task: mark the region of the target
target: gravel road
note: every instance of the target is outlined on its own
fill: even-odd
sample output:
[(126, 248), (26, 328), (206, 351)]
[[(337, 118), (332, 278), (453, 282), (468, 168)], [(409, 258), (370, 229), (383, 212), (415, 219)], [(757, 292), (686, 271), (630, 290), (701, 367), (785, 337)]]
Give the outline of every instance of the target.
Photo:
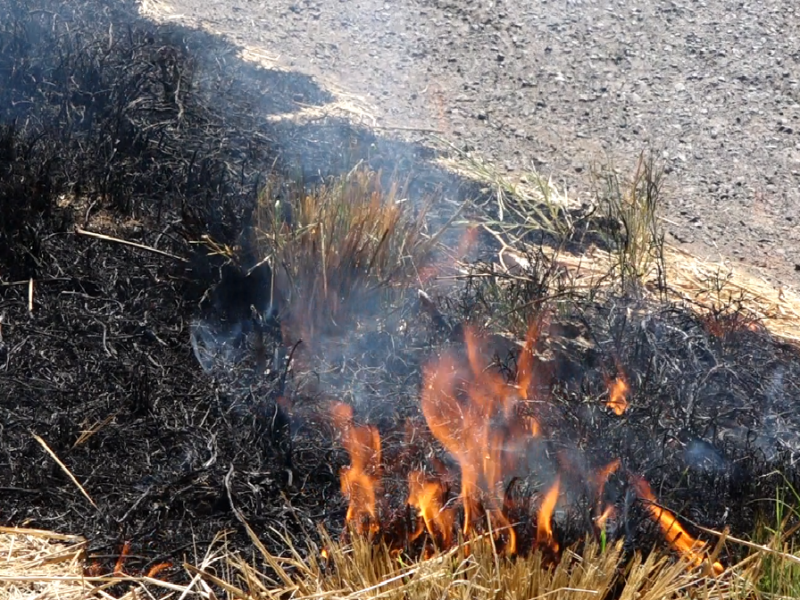
[(531, 166), (564, 182), (577, 195), (589, 192), (591, 166), (602, 160), (629, 168), (642, 149), (654, 148), (663, 156), (669, 175), (664, 219), (670, 242), (705, 257), (742, 265), (780, 285), (800, 288), (800, 8), (787, 1), (601, 0), (398, 0), (389, 3), (376, 0), (173, 0), (159, 8), (179, 21), (204, 26), (277, 57), (277, 63), (366, 98), (381, 125), (438, 129), (458, 144), (471, 146), (511, 174)]

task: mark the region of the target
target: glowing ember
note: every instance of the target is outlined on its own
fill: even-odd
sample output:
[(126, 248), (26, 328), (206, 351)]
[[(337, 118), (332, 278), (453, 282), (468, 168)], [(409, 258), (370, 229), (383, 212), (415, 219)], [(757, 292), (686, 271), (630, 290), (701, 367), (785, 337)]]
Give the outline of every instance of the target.
[(613, 382), (608, 383), (609, 391), (609, 398), (606, 404), (615, 414), (619, 416), (623, 414), (628, 409), (627, 395), (629, 391), (629, 386), (623, 375), (619, 375)]
[(131, 542), (126, 540), (123, 544), (121, 551), (114, 568), (113, 574), (116, 576), (125, 576), (124, 563), (126, 559), (130, 553), (131, 546)]
[(172, 563), (168, 562), (164, 562), (153, 565), (147, 572), (145, 576), (151, 578), (155, 578), (158, 574), (167, 569), (173, 567)]
[[(633, 477), (633, 483), (639, 497), (644, 500), (653, 517), (659, 524), (670, 546), (689, 560), (692, 566), (698, 567), (707, 562), (707, 555), (705, 551), (705, 544), (694, 539), (682, 526), (678, 521), (676, 516), (667, 510), (657, 506), (655, 497), (647, 481), (639, 477)], [(711, 567), (714, 573), (718, 575), (724, 571), (724, 567), (716, 561)]]
[(351, 463), (349, 467), (342, 469), (340, 474), (342, 494), (349, 500), (346, 522), (359, 534), (377, 533), (380, 528), (376, 505), (376, 492), (380, 489), (381, 469), (381, 447), (379, 433), (375, 427), (355, 426), (352, 420), (352, 407), (344, 404), (335, 404), (331, 410), (335, 426), (341, 433), (344, 445), (349, 454)]
[(553, 535), (552, 524), (552, 516), (558, 499), (560, 484), (558, 477), (544, 497), (537, 518), (537, 541), (540, 546), (549, 548), (556, 552), (559, 550), (559, 546)]

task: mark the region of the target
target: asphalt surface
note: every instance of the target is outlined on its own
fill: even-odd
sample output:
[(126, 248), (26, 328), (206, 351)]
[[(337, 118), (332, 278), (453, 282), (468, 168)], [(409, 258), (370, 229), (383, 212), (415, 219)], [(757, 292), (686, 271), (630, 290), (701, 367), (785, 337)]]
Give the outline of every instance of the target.
[[(400, 0), (392, 3), (375, 0), (288, 0), (254, 1), (172, 0), (156, 5), (156, 12), (178, 21), (207, 28), (273, 57), (278, 65), (313, 75), (318, 81), (363, 97), (380, 126), (434, 129), (453, 142), (476, 150), (513, 176), (532, 167), (559, 180), (577, 196), (592, 193), (592, 168), (603, 163), (629, 170), (642, 150), (656, 150), (668, 172), (663, 216), (669, 242), (707, 258), (743, 266), (779, 285), (800, 286), (800, 9), (781, 1), (739, 2), (534, 0), (481, 2), (466, 0)], [(424, 141), (422, 133), (399, 133)]]

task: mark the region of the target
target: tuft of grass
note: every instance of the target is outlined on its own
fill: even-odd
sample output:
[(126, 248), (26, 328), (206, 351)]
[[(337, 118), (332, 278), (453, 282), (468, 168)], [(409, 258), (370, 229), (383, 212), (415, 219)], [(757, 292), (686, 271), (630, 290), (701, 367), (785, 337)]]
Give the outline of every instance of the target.
[(800, 526), (798, 510), (800, 506), (800, 496), (792, 485), (784, 478), (784, 487), (778, 487), (774, 501), (774, 527), (764, 523), (760, 526), (755, 538), (773, 551), (762, 558), (758, 590), (767, 597), (800, 598), (800, 550), (796, 545), (797, 530)]
[(483, 205), (486, 214), (482, 218), (482, 223), (500, 232), (514, 242), (528, 238), (533, 234), (545, 234), (539, 236), (555, 247), (573, 240), (577, 233), (578, 228), (566, 190), (557, 186), (552, 179), (531, 170), (522, 174), (514, 181), (503, 175), (492, 164), (469, 152), (464, 151), (449, 142), (439, 139), (451, 154), (451, 158), (440, 160), (444, 165), (455, 172), (480, 182), (485, 186), (487, 200)]
[(277, 180), (270, 180), (260, 194), (255, 215), (256, 236), (261, 255), (273, 267), (275, 292), (284, 302), (284, 320), (307, 336), (344, 326), (356, 315), (362, 314), (394, 291), (402, 290), (415, 276), (419, 268), (429, 260), (438, 235), (429, 235), (426, 226), (427, 207), (417, 207), (407, 200), (404, 187), (395, 180), (385, 188), (380, 173), (358, 166), (346, 175), (309, 189), (300, 182), (278, 184)]
[(601, 214), (605, 212), (606, 224), (601, 229), (614, 259), (614, 276), (618, 277), (624, 290), (643, 285), (645, 281), (655, 279), (659, 290), (666, 291), (666, 272), (664, 256), (664, 234), (658, 219), (664, 172), (652, 154), (646, 155), (642, 153), (638, 159), (632, 175), (628, 178), (622, 177), (618, 171), (608, 168), (601, 169), (595, 174), (597, 198)]

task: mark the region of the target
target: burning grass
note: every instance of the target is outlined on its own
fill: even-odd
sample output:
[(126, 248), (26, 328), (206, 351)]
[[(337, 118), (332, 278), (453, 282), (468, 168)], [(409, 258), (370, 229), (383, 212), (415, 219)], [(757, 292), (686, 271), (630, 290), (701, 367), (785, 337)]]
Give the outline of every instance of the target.
[[(496, 553), (511, 557), (540, 551), (555, 561), (563, 547), (555, 528), (554, 510), (562, 501), (561, 470), (566, 474), (576, 466), (560, 464), (552, 481), (538, 489), (538, 497), (514, 493), (516, 481), (540, 480), (552, 467), (547, 448), (547, 426), (541, 426), (537, 409), (547, 399), (533, 384), (540, 376), (534, 366), (540, 323), (528, 328), (528, 336), (520, 357), (516, 378), (508, 383), (498, 372), (486, 366), (486, 341), (470, 328), (464, 330), (466, 358), (446, 353), (424, 368), (420, 407), (431, 434), (458, 464), (458, 474), (452, 478), (441, 461), (435, 475), (418, 469), (408, 472), (407, 508), (413, 511), (412, 523), (409, 527), (405, 509), (391, 506), (391, 494), (384, 495), (384, 479), (403, 479), (403, 461), (381, 462), (381, 439), (377, 427), (354, 424), (352, 407), (337, 402), (330, 411), (350, 459), (350, 465), (341, 471), (341, 488), (349, 503), (345, 521), (345, 534), (360, 536), (386, 545), (391, 552), (429, 555), (456, 546), (470, 548), (473, 539), (488, 536)], [(681, 524), (677, 516), (660, 506), (647, 481), (632, 473), (623, 473), (630, 487), (660, 529), (667, 544), (694, 567), (702, 567), (717, 576), (725, 570)], [(583, 493), (589, 495), (595, 530), (584, 532), (585, 539), (599, 538), (605, 546), (608, 521), (629, 508), (616, 507), (614, 498), (605, 496), (607, 479), (622, 469), (618, 457), (589, 476)], [(624, 396), (629, 390), (622, 374), (609, 385), (609, 409), (619, 417), (625, 413)], [(563, 511), (575, 513), (574, 491), (566, 490)], [(448, 481), (460, 480), (460, 493), (451, 496)], [(632, 527), (627, 516), (622, 518), (625, 529)]]
[[(513, 561), (499, 558), (493, 545), (484, 539), (466, 546), (462, 545), (419, 561), (413, 561), (358, 540), (345, 548), (328, 539), (327, 558), (311, 558), (304, 562), (297, 553), (287, 559), (270, 559), (280, 582), (288, 582), (298, 598), (334, 596), (341, 598), (366, 598), (431, 599), (443, 597), (465, 599), (589, 598), (609, 597), (651, 599), (680, 598), (687, 584), (703, 582), (712, 598), (724, 598), (728, 583), (704, 581), (688, 575), (684, 564), (673, 563), (654, 553), (644, 559), (638, 555), (626, 565), (622, 559), (622, 545), (618, 544), (601, 552), (597, 544), (567, 551), (561, 560), (552, 565), (541, 552)], [(259, 582), (258, 588), (246, 591), (248, 595), (271, 592), (269, 584), (256, 577), (248, 565), (240, 561), (236, 566), (239, 581)]]
[[(243, 539), (213, 546), (199, 566), (185, 565), (185, 584), (128, 578), (185, 595), (213, 598), (554, 597), (681, 598), (699, 591), (716, 598), (755, 596), (757, 587), (796, 596), (797, 560), (789, 555), (792, 539), (779, 533), (739, 564), (707, 528), (752, 523), (753, 503), (766, 479), (753, 459), (761, 453), (770, 469), (793, 443), (791, 411), (798, 378), (795, 356), (762, 334), (758, 320), (730, 318), (725, 311), (697, 317), (682, 309), (710, 298), (708, 268), (690, 278), (653, 227), (660, 181), (653, 165), (641, 161), (629, 183), (610, 174), (602, 222), (564, 203), (569, 201), (549, 180), (510, 185), (477, 160), (471, 163), (493, 192), (474, 204), (486, 212), (466, 215), (453, 202), (453, 212), (434, 220), (421, 198), (374, 166), (362, 165), (313, 187), (272, 176), (264, 188), (255, 174), (274, 152), (265, 141), (282, 137), (258, 130), (264, 146), (255, 156), (221, 140), (249, 140), (259, 118), (244, 112), (232, 120), (202, 104), (202, 71), (187, 68), (188, 49), (161, 57), (162, 43), (135, 28), (132, 34), (110, 36), (90, 45), (101, 53), (114, 52), (114, 79), (98, 81), (85, 98), (104, 100), (103, 120), (89, 120), (58, 156), (80, 157), (69, 169), (95, 195), (68, 214), (91, 225), (99, 212), (139, 213), (145, 245), (73, 236), (48, 212), (0, 258), (5, 268), (19, 269), (19, 281), (4, 282), (5, 432), (11, 468), (4, 513), (18, 520), (60, 518), (61, 526), (98, 535), (97, 548), (117, 548), (120, 535), (133, 538), (130, 556), (116, 558), (118, 576), (129, 561), (137, 573), (156, 573), (142, 564), (164, 565), (210, 529), (237, 527), (237, 517), (258, 552), (252, 564), (242, 557)], [(186, 241), (208, 232), (206, 248), (229, 256), (245, 216), (256, 201), (254, 262), (272, 265), (268, 279), (250, 271), (221, 303), (234, 298), (244, 305), (237, 318), (249, 319), (261, 299), (278, 303), (279, 319), (292, 338), (332, 334), (342, 352), (319, 351), (319, 360), (301, 362), (278, 352), (269, 373), (232, 360), (207, 377), (191, 361), (184, 324), (197, 316), (176, 281), (201, 277), (183, 270), (190, 253)], [(479, 223), (463, 237), (502, 247), (477, 269), (464, 264), (464, 296), (428, 301), (421, 312), (405, 296), (396, 316), (387, 319), (384, 300), (396, 300), (412, 281), (430, 290), (437, 269), (426, 269), (444, 226), (461, 214)], [(5, 197), (44, 200), (51, 209), (62, 192), (78, 192), (66, 185), (30, 185), (38, 180), (22, 167), (44, 168), (61, 144), (46, 138), (47, 153), (29, 119), (22, 131), (7, 126), (0, 133), (17, 176)], [(99, 509), (90, 513), (62, 472), (43, 472), (30, 453), (30, 431), (48, 427), (48, 437)], [(214, 348), (237, 358), (249, 352), (247, 335), (224, 340)], [(44, 103), (50, 113), (43, 131), (72, 131), (61, 120), (60, 101)], [(667, 284), (683, 293), (683, 307), (652, 302)], [(176, 60), (177, 80), (161, 80), (152, 57)], [(104, 148), (116, 128), (127, 133), (108, 155), (83, 156), (84, 148)], [(60, 88), (48, 79), (26, 80), (30, 99)], [(133, 95), (105, 96), (147, 82), (146, 103)], [(70, 86), (93, 60), (67, 63)], [(320, 130), (305, 131), (306, 149), (322, 147)], [(46, 572), (27, 579), (12, 571), (3, 582), (48, 581)], [(787, 307), (786, 294), (773, 296), (775, 315)], [(308, 529), (322, 520), (338, 539)], [(170, 239), (169, 252), (138, 253)], [(11, 539), (10, 557), (29, 540)], [(257, 524), (261, 539), (251, 532), (242, 515)], [(98, 578), (99, 586), (116, 584), (121, 577)], [(778, 532), (797, 517), (778, 518)], [(65, 575), (56, 582), (77, 581), (83, 574)], [(43, 98), (73, 97), (68, 89)], [(297, 382), (316, 378), (316, 390)]]
[(796, 597), (796, 556), (774, 549), (784, 545), (788, 535), (774, 534), (770, 546), (755, 546), (754, 552), (719, 576), (697, 566), (690, 555), (677, 561), (656, 551), (628, 553), (621, 542), (607, 546), (591, 541), (566, 548), (558, 560), (538, 551), (512, 560), (499, 555), (488, 534), (446, 550), (420, 557), (396, 552), (361, 535), (344, 544), (319, 531), (320, 547), (307, 539), (308, 547), (297, 547), (290, 536), (281, 536), (284, 552), (275, 555), (266, 548), (246, 522), (242, 522), (258, 552), (248, 559), (230, 546), (225, 535), (216, 536), (203, 557), (183, 565), (184, 577), (132, 576), (120, 573), (84, 575), (89, 569), (85, 563), (84, 539), (36, 530), (0, 529), (0, 599), (17, 600), (56, 596), (60, 598), (125, 598), (156, 597), (165, 593), (211, 600), (222, 598), (242, 600), (291, 597), (296, 600), (383, 598), (403, 600), (450, 598), (477, 600), (552, 598), (613, 598), (621, 600), (679, 600), (701, 597), (720, 600), (768, 599)]
[(709, 578), (687, 569), (689, 562), (673, 561), (653, 551), (645, 559), (639, 552), (626, 559), (621, 542), (604, 549), (593, 541), (579, 548), (569, 548), (556, 563), (539, 552), (512, 561), (499, 557), (495, 547), (485, 536), (467, 545), (462, 545), (418, 559), (393, 552), (360, 536), (345, 546), (320, 531), (323, 550), (313, 545), (306, 549), (296, 548), (289, 537), (283, 537), (287, 551), (281, 556), (270, 553), (245, 523), (259, 554), (258, 559), (268, 568), (261, 570), (227, 546), (225, 536), (218, 536), (198, 564), (184, 563), (188, 584), (180, 584), (150, 576), (130, 576), (122, 574), (84, 576), (82, 539), (76, 549), (46, 542), (73, 538), (35, 530), (0, 531), (0, 544), (6, 563), (0, 563), (0, 597), (10, 600), (25, 600), (55, 595), (61, 598), (116, 598), (108, 592), (125, 590), (123, 599), (169, 592), (212, 600), (221, 597), (243, 600), (292, 596), (296, 600), (319, 598), (347, 598), (430, 599), (446, 597), (474, 600), (521, 599), (548, 597), (568, 599), (613, 597), (621, 599), (654, 600), (690, 598), (701, 592), (708, 598), (728, 599), (743, 598), (753, 591), (749, 581), (753, 569), (723, 578)]

